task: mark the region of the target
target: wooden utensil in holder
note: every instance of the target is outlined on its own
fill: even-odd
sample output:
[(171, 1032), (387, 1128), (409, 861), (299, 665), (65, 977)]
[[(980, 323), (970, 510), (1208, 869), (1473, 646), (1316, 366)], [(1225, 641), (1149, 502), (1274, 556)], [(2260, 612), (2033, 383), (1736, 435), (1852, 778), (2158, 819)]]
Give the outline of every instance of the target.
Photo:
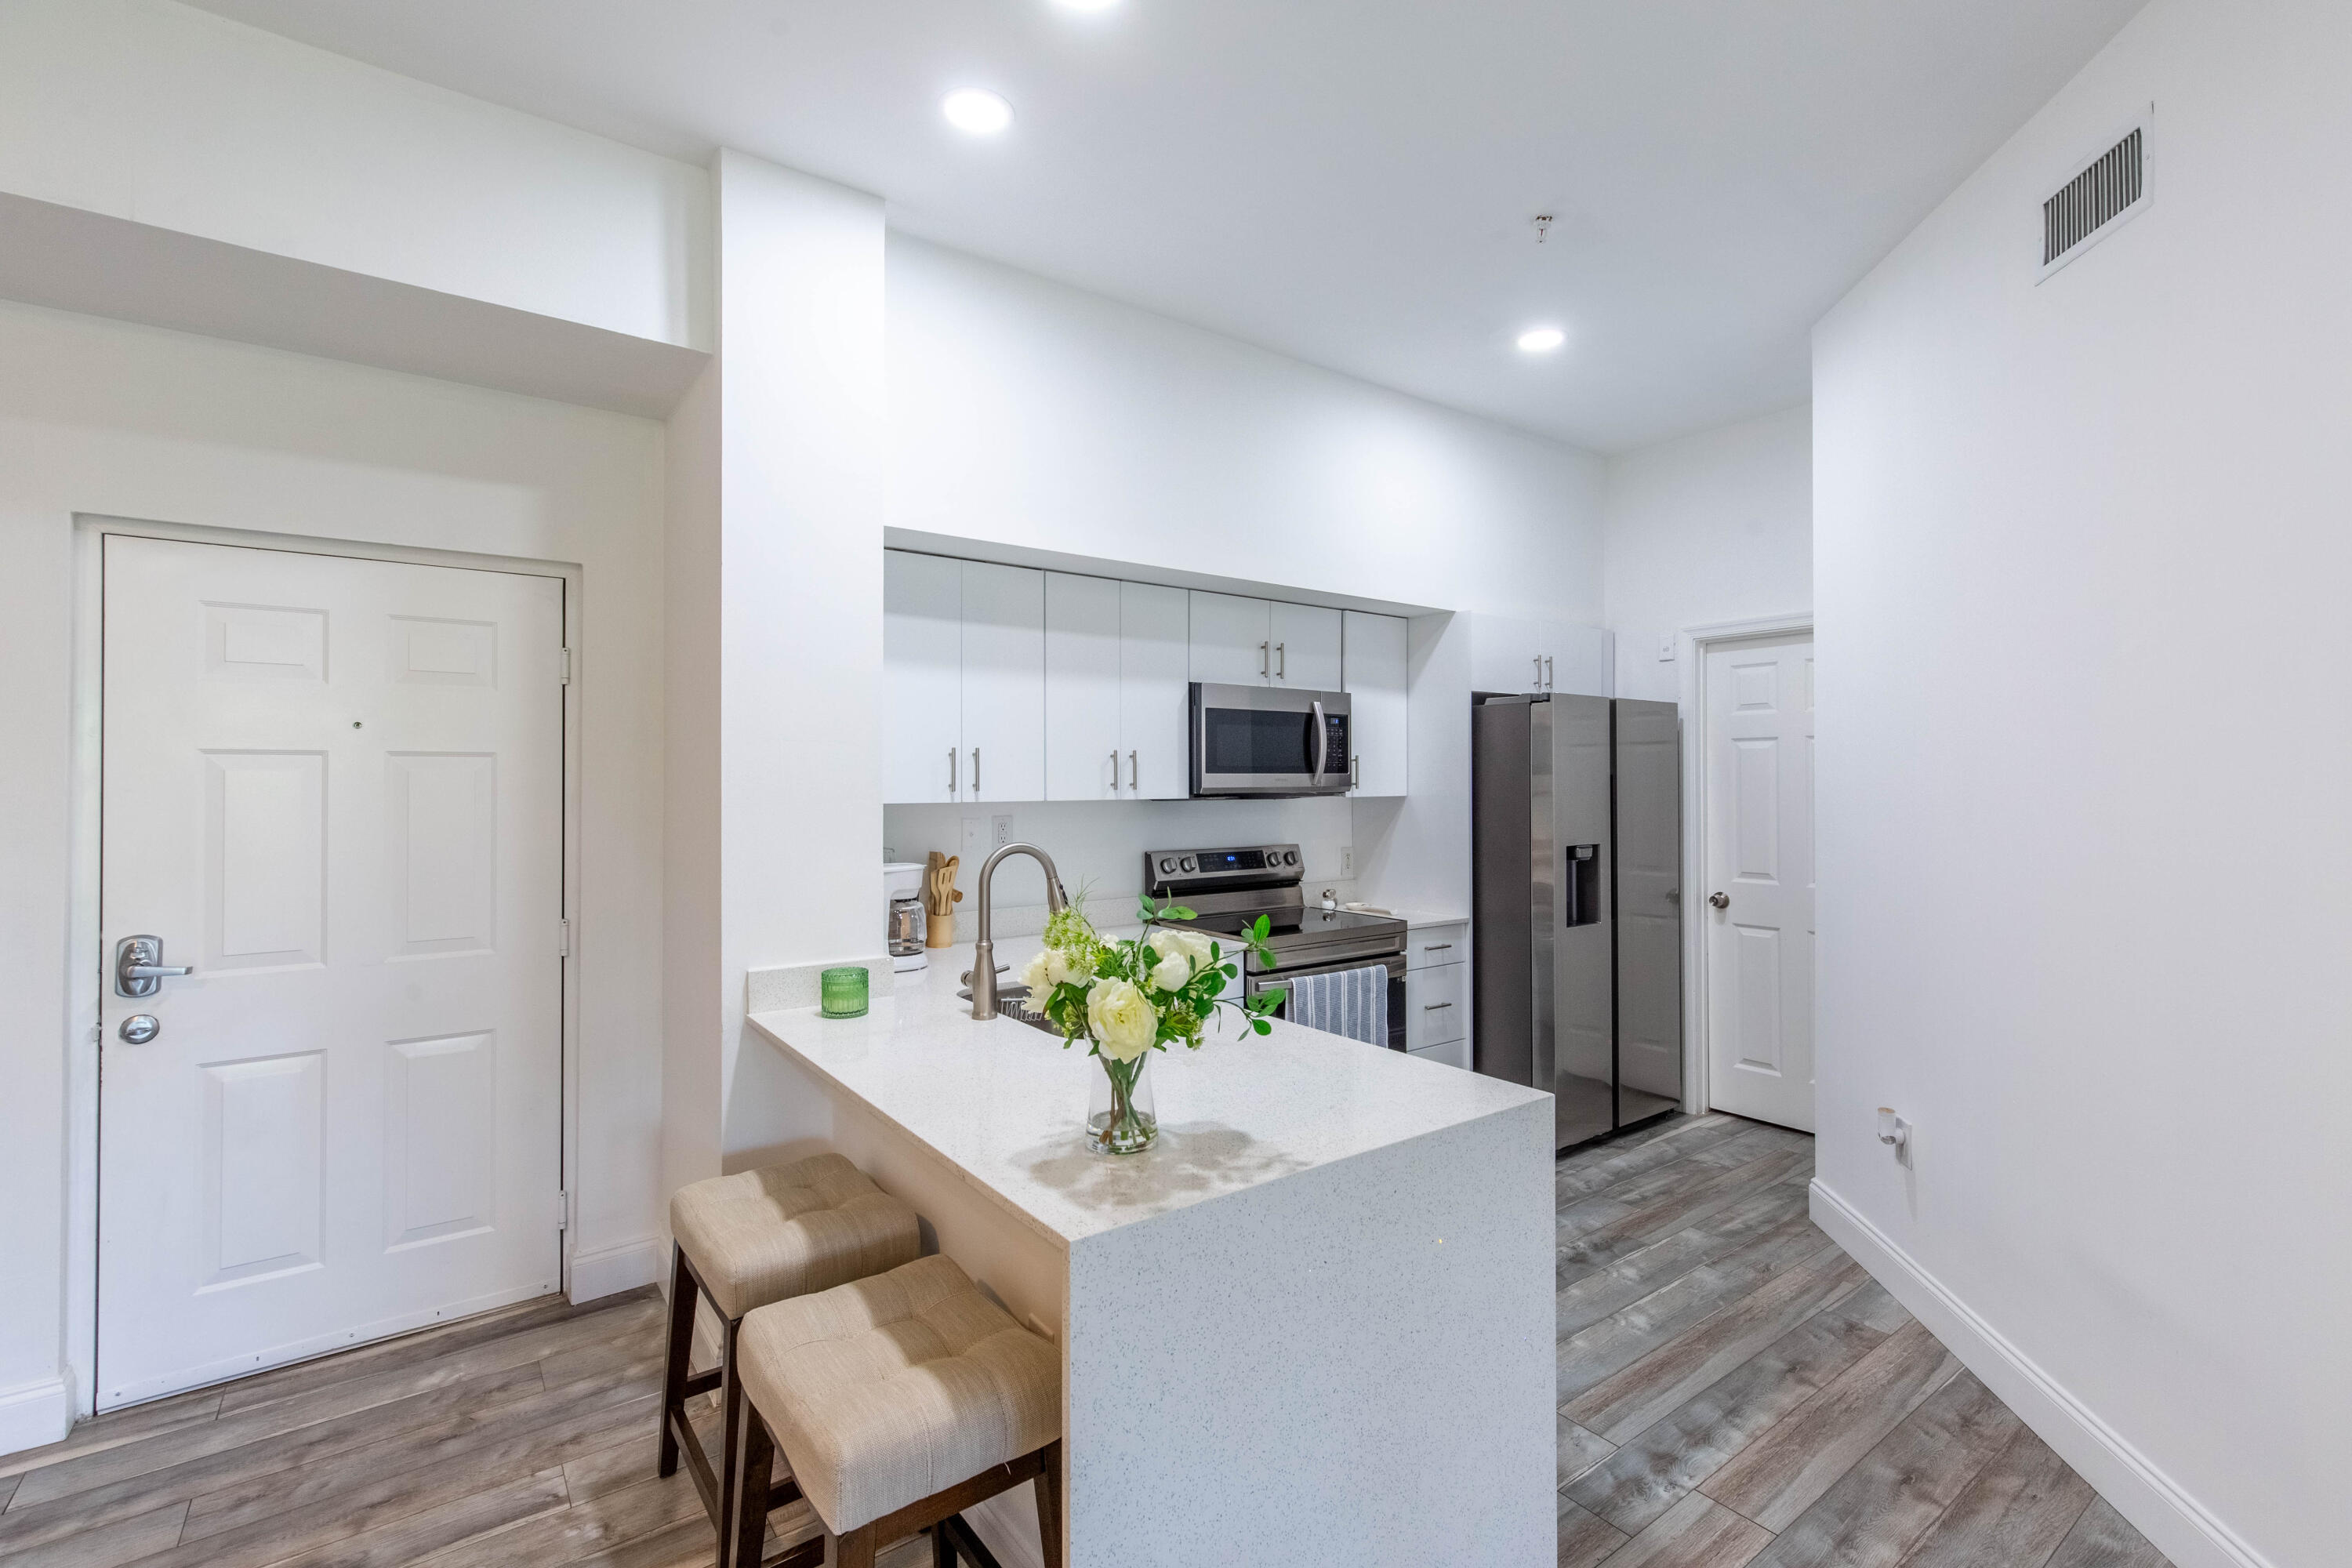
[(932, 851), (927, 858), (922, 896), (926, 913), (926, 947), (944, 948), (955, 945), (954, 906), (964, 895), (953, 885), (961, 858)]

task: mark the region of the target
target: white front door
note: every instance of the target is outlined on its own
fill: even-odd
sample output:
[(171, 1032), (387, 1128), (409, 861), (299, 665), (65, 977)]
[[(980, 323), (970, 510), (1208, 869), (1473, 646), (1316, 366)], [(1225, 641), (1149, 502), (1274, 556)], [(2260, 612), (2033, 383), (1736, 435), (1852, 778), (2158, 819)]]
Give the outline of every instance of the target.
[(1808, 1131), (1813, 1130), (1814, 907), (1813, 802), (1813, 654), (1811, 636), (1801, 635), (1713, 646), (1706, 655), (1706, 904), (1702, 906), (1712, 1107)]
[[(556, 578), (110, 535), (104, 547), (100, 1213), (98, 1406), (109, 1408), (557, 1289), (560, 1277), (562, 963), (563, 583)], [(136, 934), (160, 941), (160, 964), (194, 966), (142, 998), (116, 994), (116, 944)], [(140, 1044), (121, 1033), (136, 1015), (160, 1026)]]

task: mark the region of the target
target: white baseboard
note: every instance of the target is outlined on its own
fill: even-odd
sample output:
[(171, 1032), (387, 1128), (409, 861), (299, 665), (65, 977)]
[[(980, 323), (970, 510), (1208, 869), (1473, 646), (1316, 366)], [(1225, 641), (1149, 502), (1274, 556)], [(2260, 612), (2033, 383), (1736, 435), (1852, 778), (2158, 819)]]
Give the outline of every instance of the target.
[(568, 1299), (578, 1304), (662, 1281), (668, 1247), (660, 1237), (647, 1237), (594, 1248), (581, 1248), (572, 1256)]
[(66, 1436), (72, 1425), (74, 1413), (70, 1389), (63, 1379), (52, 1379), (0, 1392), (0, 1456), (58, 1442)]
[(1809, 1188), (1811, 1216), (1953, 1352), (1964, 1364), (2179, 1568), (2276, 1568), (2270, 1563), (1840, 1196), (1815, 1179)]

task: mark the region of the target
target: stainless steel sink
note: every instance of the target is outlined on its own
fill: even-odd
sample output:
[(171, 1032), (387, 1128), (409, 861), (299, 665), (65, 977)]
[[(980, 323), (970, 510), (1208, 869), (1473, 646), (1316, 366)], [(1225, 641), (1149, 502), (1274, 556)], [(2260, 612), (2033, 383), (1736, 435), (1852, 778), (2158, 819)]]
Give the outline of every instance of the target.
[[(999, 984), (996, 1009), (999, 1016), (1016, 1021), (1059, 1038), (1060, 1031), (1045, 1015), (1029, 1010), (1027, 1006), (1028, 988), (1022, 984)], [(971, 995), (969, 984), (957, 990), (958, 998), (969, 1001)]]

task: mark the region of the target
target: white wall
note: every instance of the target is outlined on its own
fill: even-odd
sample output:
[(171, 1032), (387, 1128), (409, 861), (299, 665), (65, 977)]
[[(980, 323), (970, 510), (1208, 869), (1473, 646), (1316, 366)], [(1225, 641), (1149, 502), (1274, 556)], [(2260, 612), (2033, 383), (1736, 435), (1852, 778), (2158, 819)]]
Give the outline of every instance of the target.
[[(2351, 712), (2343, 699), (2347, 429), (2352, 429), (2352, 248), (2339, 150), (2352, 138), (2352, 11), (2336, 0), (2158, 0), (1832, 312), (1815, 335), (1820, 651), (1820, 1183), (1919, 1272), (1895, 1278), (1918, 1300), (1929, 1278), (2018, 1358), (1960, 1341), (1998, 1387), (2039, 1398), (2042, 1429), (2184, 1568), (2229, 1562), (2315, 1567), (2342, 1561), (2352, 1532), (2352, 1367), (2343, 1305), (2352, 1295), (2352, 1172), (2339, 1122), (2352, 1094)], [(2037, 204), (2152, 101), (2151, 202), (2143, 215), (2037, 288)], [(1909, 1171), (1871, 1136), (1879, 1103), (1917, 1123)]]
[(68, 1077), (69, 1063), (88, 1063), (90, 982), (70, 985), (67, 970), (73, 627), (72, 517), (77, 512), (583, 563), (583, 883), (580, 893), (582, 1132), (587, 1149), (575, 1241), (582, 1253), (613, 1253), (657, 1233), (658, 1059), (646, 1045), (659, 1028), (660, 759), (645, 737), (659, 732), (662, 427), (642, 420), (10, 304), (0, 310), (0, 626), (7, 626), (0, 692), (0, 1451), (25, 1435), (6, 1426), (7, 1390), (58, 1379), (66, 1334)]
[(712, 346), (706, 171), (379, 69), (164, 0), (12, 0), (0, 9), (0, 190), (698, 350)]
[(1608, 463), (1603, 493), (1605, 623), (1616, 637), (1616, 696), (1673, 702), (1678, 697), (1678, 664), (1658, 655), (1681, 629), (1808, 610), (1812, 603), (1811, 420), (1810, 405), (1800, 406), (1615, 456)]
[(887, 242), (891, 522), (902, 528), (1398, 603), (1600, 624), (1600, 460), (1590, 454), (1391, 393), (1130, 307), (896, 234)]

